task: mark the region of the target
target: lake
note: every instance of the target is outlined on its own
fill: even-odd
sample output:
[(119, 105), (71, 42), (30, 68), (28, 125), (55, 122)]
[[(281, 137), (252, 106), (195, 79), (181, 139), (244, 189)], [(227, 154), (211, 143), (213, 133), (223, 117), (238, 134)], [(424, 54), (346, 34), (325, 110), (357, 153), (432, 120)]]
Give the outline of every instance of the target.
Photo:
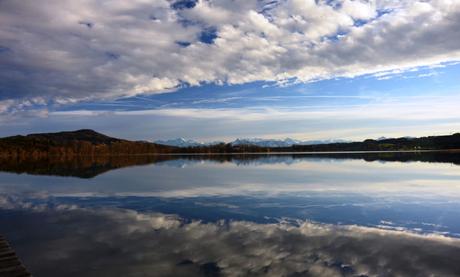
[(52, 159), (33, 161), (3, 161), (0, 167), (0, 231), (10, 242), (27, 268), (36, 276), (358, 276), (460, 276), (460, 153), (439, 152), (415, 153), (354, 153), (255, 155), (188, 155), (78, 158), (70, 160)]

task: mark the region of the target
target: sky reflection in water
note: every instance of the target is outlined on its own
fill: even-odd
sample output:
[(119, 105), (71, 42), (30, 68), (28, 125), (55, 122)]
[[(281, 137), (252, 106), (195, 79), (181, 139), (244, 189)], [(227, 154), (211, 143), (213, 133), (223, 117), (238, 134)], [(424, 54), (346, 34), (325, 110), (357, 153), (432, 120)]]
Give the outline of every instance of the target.
[(180, 158), (109, 171), (90, 179), (5, 173), (0, 173), (0, 212), (1, 232), (8, 237), (32, 272), (39, 276), (98, 276), (229, 275), (266, 274), (276, 276), (295, 274), (314, 276), (400, 275), (405, 276), (425, 275), (429, 272), (442, 276), (459, 275), (460, 231), (460, 172), (457, 165), (450, 163), (364, 161), (360, 159), (340, 159), (312, 157), (270, 156), (259, 159), (223, 161)]

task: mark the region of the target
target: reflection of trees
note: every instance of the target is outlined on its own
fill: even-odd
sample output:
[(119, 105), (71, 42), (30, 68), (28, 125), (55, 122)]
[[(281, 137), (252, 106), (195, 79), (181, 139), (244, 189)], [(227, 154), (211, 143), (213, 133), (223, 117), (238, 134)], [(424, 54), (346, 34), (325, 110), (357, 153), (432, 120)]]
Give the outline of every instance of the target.
[(173, 165), (173, 163), (166, 163), (176, 161), (184, 164), (202, 161), (208, 161), (220, 163), (234, 163), (239, 165), (252, 164), (277, 164), (282, 163), (289, 164), (307, 159), (359, 159), (367, 161), (409, 162), (413, 161), (430, 162), (450, 163), (460, 165), (460, 152), (441, 152), (407, 152), (363, 153), (339, 153), (317, 154), (281, 154), (277, 155), (263, 154), (221, 154), (179, 155), (90, 155), (86, 156), (78, 155), (63, 155), (0, 157), (0, 170), (10, 172), (43, 175), (71, 176), (85, 178), (91, 178), (110, 170), (131, 166), (151, 164), (156, 164)]
[(146, 155), (144, 156), (140, 155), (138, 156), (134, 155), (116, 156), (102, 155), (100, 156), (76, 156), (72, 157), (64, 156), (33, 157), (21, 158), (6, 158), (0, 159), (0, 170), (17, 173), (25, 173), (39, 175), (47, 175), (70, 176), (85, 178), (91, 178), (110, 170), (130, 166), (148, 164), (155, 162), (155, 157)]

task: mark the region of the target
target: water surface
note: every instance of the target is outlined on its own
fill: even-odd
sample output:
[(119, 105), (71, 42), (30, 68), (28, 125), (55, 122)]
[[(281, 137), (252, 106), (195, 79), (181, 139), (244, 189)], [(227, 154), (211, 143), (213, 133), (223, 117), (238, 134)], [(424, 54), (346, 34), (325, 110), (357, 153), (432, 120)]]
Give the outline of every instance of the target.
[(458, 153), (431, 152), (427, 153), (376, 153), (309, 155), (226, 155), (103, 157), (70, 160), (10, 161), (2, 163), (0, 177), (0, 232), (7, 236), (30, 271), (37, 276), (231, 276), (254, 275), (289, 276), (426, 276), (431, 273), (437, 276), (458, 276), (460, 272), (460, 159)]

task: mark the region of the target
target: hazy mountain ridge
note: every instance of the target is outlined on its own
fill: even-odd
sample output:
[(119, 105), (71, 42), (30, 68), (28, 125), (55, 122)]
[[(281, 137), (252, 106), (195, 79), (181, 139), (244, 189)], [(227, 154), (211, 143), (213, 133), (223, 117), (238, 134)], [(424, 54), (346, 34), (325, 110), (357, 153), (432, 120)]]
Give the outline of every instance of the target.
[(241, 145), (252, 145), (264, 147), (289, 147), (295, 145), (313, 145), (318, 144), (337, 143), (341, 143), (348, 142), (345, 140), (338, 139), (324, 140), (315, 140), (305, 141), (288, 138), (282, 139), (263, 139), (259, 138), (241, 139), (239, 138), (234, 141), (230, 143), (234, 146)]
[[(340, 143), (350, 142), (345, 140), (340, 139), (320, 140), (315, 140), (305, 141), (288, 138), (282, 139), (274, 139), (252, 138), (237, 138), (237, 139), (228, 143), (233, 146), (249, 145), (263, 147), (290, 147), (294, 145), (312, 145), (317, 144)], [(180, 138), (174, 138), (176, 139), (164, 140), (157, 140), (153, 143), (164, 145), (179, 147), (196, 147), (211, 146), (220, 144), (224, 144), (226, 143), (221, 141), (205, 142), (201, 142), (190, 139)]]

